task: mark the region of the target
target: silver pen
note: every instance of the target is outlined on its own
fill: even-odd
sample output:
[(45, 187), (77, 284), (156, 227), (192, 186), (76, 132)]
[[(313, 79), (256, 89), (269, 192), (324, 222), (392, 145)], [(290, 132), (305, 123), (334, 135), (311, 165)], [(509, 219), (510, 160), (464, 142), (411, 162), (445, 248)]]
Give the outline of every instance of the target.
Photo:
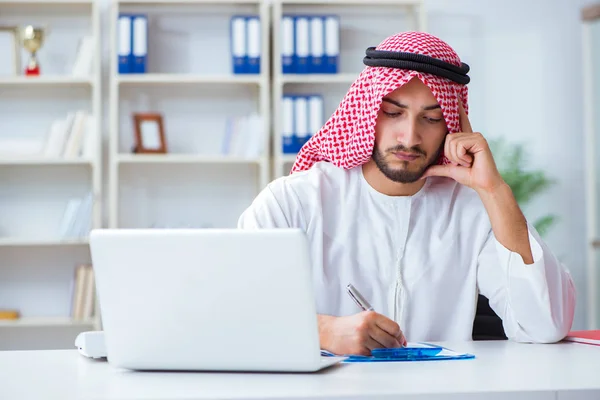
[[(368, 302), (352, 284), (348, 284), (347, 286), (347, 290), (350, 296), (360, 308), (361, 308), (365, 311), (374, 311), (373, 307), (368, 303)], [(404, 343), (401, 343), (401, 347), (406, 347), (406, 340), (404, 337)]]
[(348, 293), (353, 300), (354, 300), (357, 305), (365, 311), (374, 311), (373, 307), (369, 304), (369, 303), (352, 284), (348, 284), (347, 289)]

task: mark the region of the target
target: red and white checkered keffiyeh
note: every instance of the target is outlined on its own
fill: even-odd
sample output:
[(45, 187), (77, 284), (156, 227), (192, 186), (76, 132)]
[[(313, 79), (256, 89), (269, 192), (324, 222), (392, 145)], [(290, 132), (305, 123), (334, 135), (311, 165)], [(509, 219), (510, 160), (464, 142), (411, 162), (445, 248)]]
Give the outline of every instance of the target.
[[(311, 137), (300, 150), (290, 173), (309, 169), (318, 161), (328, 161), (341, 168), (349, 169), (366, 163), (371, 157), (375, 139), (375, 124), (383, 97), (416, 77), (428, 86), (440, 105), (449, 133), (460, 132), (459, 105), (459, 98), (468, 114), (468, 93), (467, 86), (456, 83), (448, 79), (427, 73), (403, 69), (367, 66), (351, 86), (336, 110), (320, 130)], [(429, 33), (409, 31), (397, 34), (387, 38), (377, 46), (376, 50), (416, 53), (432, 57), (460, 66), (461, 61), (457, 54), (447, 43)], [(443, 164), (450, 163), (442, 153), (437, 163)]]

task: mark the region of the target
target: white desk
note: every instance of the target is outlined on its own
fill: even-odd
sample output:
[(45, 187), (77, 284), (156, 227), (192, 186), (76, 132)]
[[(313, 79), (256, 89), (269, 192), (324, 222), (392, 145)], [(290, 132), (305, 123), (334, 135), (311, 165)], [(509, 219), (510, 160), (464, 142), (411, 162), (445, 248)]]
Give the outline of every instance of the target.
[(74, 350), (0, 352), (0, 400), (25, 399), (99, 399), (131, 400), (136, 399), (290, 399), (406, 399), (497, 400), (501, 399), (522, 400), (567, 400), (600, 399), (600, 346), (566, 343), (547, 345), (520, 344), (502, 341), (498, 342), (441, 343), (452, 349), (474, 353), (477, 358), (470, 360), (434, 361), (427, 362), (342, 364), (314, 374), (138, 372), (114, 369), (105, 361), (90, 360), (81, 356)]

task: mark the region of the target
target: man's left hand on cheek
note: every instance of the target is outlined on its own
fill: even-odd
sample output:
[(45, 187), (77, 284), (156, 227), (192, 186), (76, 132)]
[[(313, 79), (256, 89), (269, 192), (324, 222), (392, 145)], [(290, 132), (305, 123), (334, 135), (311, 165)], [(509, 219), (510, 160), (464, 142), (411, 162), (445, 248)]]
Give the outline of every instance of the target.
[(422, 178), (433, 176), (449, 177), (460, 183), (476, 190), (489, 192), (505, 183), (497, 168), (490, 148), (485, 138), (479, 132), (473, 132), (469, 119), (461, 103), (459, 101), (460, 119), (462, 132), (447, 135), (445, 141), (444, 154), (452, 164), (442, 165), (433, 165), (426, 170)]

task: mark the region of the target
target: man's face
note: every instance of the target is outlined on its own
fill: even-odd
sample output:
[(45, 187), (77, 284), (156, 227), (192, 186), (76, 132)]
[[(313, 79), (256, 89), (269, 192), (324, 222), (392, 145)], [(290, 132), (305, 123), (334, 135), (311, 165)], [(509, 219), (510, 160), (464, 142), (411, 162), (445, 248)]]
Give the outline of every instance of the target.
[(417, 78), (413, 78), (411, 81), (384, 97), (377, 118), (375, 130), (375, 143), (372, 158), (379, 169), (388, 179), (401, 183), (409, 183), (417, 181), (428, 167), (435, 163), (443, 147), (447, 129), (439, 104), (428, 87)]

